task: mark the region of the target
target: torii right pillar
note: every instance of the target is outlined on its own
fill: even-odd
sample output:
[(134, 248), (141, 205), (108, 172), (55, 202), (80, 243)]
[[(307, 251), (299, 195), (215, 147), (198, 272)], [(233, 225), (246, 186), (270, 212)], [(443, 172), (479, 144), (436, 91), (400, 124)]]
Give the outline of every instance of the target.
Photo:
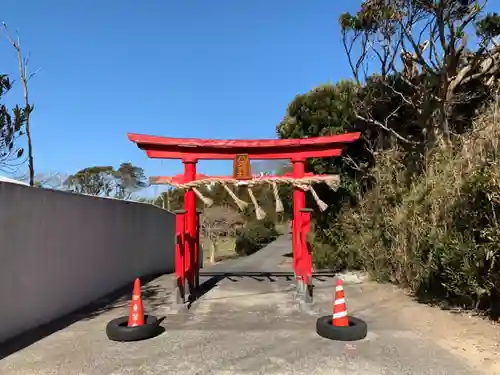
[(299, 232), (300, 242), (300, 263), (302, 266), (302, 282), (303, 288), (301, 297), (303, 297), (305, 303), (313, 303), (313, 294), (312, 271), (313, 265), (311, 244), (309, 243), (308, 236), (311, 229), (311, 214), (313, 210), (309, 208), (304, 208), (300, 210)]
[[(300, 296), (304, 294), (306, 287), (311, 281), (307, 278), (306, 274), (312, 274), (312, 269), (308, 270), (303, 258), (303, 254), (301, 236), (301, 231), (302, 227), (301, 222), (302, 214), (302, 210), (306, 208), (305, 195), (305, 191), (297, 187), (293, 187), (293, 204), (292, 239), (293, 267), (296, 280), (297, 294)], [(295, 178), (303, 178), (305, 173), (305, 158), (292, 158), (293, 176)]]

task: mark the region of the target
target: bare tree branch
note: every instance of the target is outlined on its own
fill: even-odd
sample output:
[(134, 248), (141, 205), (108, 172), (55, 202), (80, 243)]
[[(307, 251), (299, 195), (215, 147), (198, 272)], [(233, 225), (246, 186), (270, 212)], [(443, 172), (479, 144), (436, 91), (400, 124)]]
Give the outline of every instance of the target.
[(213, 207), (205, 208), (200, 217), (200, 234), (211, 242), (212, 249), (210, 259), (211, 263), (214, 263), (217, 251), (218, 242), (222, 236), (234, 236), (239, 226), (243, 225), (244, 221), (241, 215), (235, 210), (227, 206), (211, 206)]
[(2, 29), (11, 45), (13, 46), (16, 51), (19, 68), (20, 79), (23, 90), (24, 100), (24, 113), (26, 121), (26, 132), (28, 147), (28, 156), (29, 182), (30, 186), (35, 186), (35, 176), (32, 139), (31, 130), (31, 113), (34, 107), (29, 104), (29, 94), (28, 81), (39, 71), (29, 74), (27, 66), (28, 59), (24, 59), (21, 48), (21, 44), (19, 36), (15, 39), (12, 36), (6, 24), (2, 22)]
[[(52, 189), (59, 190), (65, 190), (65, 181), (68, 179), (69, 175), (64, 173), (56, 172), (46, 172), (40, 173), (35, 175), (35, 186)], [(29, 180), (29, 175), (25, 179)]]
[[(488, 0), (466, 3), (447, 0), (426, 1), (402, 0), (364, 0), (360, 11), (354, 15), (344, 14), (341, 18), (343, 41), (356, 82), (367, 82), (370, 77), (359, 75), (369, 62), (369, 55), (374, 55), (379, 64), (380, 75), (383, 83), (401, 103), (400, 110), (412, 109), (418, 115), (413, 122), (429, 134), (421, 141), (435, 143), (437, 137), (449, 141), (453, 124), (449, 123), (454, 117), (454, 108), (459, 104), (465, 104), (470, 97), (461, 92), (468, 89), (464, 86), (472, 82), (481, 82), (487, 87), (492, 87), (500, 75), (500, 55), (492, 36), (483, 36), (484, 40), (474, 52), (468, 51), (469, 43), (465, 30), (479, 20)], [(358, 119), (374, 125), (388, 132), (398, 140), (408, 143), (409, 139), (391, 128), (390, 118), (397, 118), (396, 114), (389, 113), (386, 120), (379, 120), (380, 112), (375, 118), (365, 112), (356, 114)], [(392, 78), (384, 81), (388, 72), (407, 86), (403, 90), (390, 83)], [(401, 56), (402, 66), (396, 62), (396, 56)], [(488, 48), (492, 44), (494, 48)]]

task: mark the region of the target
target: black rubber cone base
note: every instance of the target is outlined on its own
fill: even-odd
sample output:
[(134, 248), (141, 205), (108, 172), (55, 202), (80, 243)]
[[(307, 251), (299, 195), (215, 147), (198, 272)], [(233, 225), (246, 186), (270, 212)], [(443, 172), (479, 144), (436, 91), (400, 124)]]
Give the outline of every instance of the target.
[(345, 327), (332, 326), (332, 315), (329, 315), (318, 318), (316, 324), (316, 331), (319, 336), (332, 340), (341, 341), (355, 341), (363, 339), (367, 336), (367, 324), (363, 320), (353, 317), (348, 317), (349, 322), (349, 326)]
[(148, 339), (154, 337), (160, 333), (160, 327), (157, 318), (151, 315), (145, 315), (144, 319), (145, 323), (141, 326), (131, 327), (127, 327), (129, 316), (124, 316), (111, 320), (106, 327), (106, 333), (108, 338), (113, 341), (125, 342), (138, 341)]

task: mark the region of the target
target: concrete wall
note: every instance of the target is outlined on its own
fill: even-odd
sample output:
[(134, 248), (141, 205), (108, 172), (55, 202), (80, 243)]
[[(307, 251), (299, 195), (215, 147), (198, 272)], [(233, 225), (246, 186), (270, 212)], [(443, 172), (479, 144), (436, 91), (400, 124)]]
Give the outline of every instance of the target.
[(28, 187), (0, 181), (0, 323), (0, 342), (69, 313), (133, 281), (134, 277), (174, 271), (174, 246), (175, 216), (169, 212), (147, 204), (108, 199)]

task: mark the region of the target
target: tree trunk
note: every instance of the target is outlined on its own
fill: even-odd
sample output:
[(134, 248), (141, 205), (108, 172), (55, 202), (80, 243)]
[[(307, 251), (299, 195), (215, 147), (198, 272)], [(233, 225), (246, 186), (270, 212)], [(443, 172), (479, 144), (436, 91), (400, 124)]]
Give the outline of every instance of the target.
[(167, 210), (170, 211), (171, 211), (170, 196), (170, 189), (168, 189), (166, 190), (167, 206)]
[(216, 241), (212, 241), (211, 246), (212, 244), (211, 248), (210, 263), (213, 264), (215, 263), (216, 255), (217, 245)]
[(31, 133), (30, 122), (31, 121), (27, 120), (26, 125), (26, 130), (28, 145), (28, 157), (29, 179), (29, 183), (31, 187), (35, 186), (35, 174), (34, 165), (33, 150)]

